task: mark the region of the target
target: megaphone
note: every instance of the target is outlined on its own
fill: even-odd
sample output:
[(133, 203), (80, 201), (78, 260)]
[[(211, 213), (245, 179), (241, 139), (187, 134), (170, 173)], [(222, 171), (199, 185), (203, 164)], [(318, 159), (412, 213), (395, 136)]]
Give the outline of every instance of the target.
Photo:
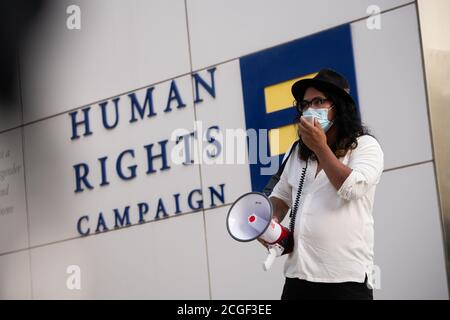
[(250, 192), (241, 196), (233, 203), (228, 212), (226, 223), (228, 231), (232, 238), (241, 242), (248, 242), (259, 238), (268, 243), (268, 248), (269, 252), (268, 256), (263, 264), (263, 268), (265, 271), (269, 270), (276, 257), (291, 252), (293, 245), (293, 241), (290, 231), (285, 227), (273, 220), (273, 209), (272, 204), (269, 199), (265, 194), (257, 192)]

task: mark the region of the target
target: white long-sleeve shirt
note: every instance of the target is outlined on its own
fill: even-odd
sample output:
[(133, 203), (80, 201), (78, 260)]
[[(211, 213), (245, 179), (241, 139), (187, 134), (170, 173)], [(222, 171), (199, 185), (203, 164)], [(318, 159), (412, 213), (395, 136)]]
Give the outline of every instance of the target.
[[(344, 157), (338, 159), (353, 170), (338, 190), (332, 185), (323, 169), (315, 176), (318, 164), (316, 160), (308, 160), (308, 166), (296, 218), (294, 235), (295, 241), (294, 250), (287, 258), (284, 269), (285, 276), (291, 278), (298, 278), (316, 282), (340, 283), (349, 281), (364, 282), (367, 273), (369, 288), (373, 288), (372, 270), (373, 266), (374, 224), (372, 213), (376, 186), (380, 180), (384, 165), (384, 158), (382, 150), (376, 139), (368, 135), (357, 137), (358, 145), (356, 149), (348, 151)], [(301, 172), (305, 165), (305, 161), (300, 159), (297, 146), (288, 161), (279, 182), (275, 186), (271, 195), (282, 200), (291, 208), (296, 198)]]

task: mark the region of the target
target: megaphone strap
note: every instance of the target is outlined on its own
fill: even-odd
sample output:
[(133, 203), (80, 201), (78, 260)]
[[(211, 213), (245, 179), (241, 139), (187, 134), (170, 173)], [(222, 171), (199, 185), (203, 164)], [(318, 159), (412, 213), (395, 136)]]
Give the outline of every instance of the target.
[(305, 178), (309, 160), (308, 158), (305, 163), (305, 167), (302, 170), (299, 183), (298, 190), (296, 196), (295, 201), (290, 213), (290, 230), (292, 234), (294, 232), (296, 215), (299, 205), (301, 195)]
[(298, 139), (292, 146), (290, 150), (288, 155), (282, 163), (278, 170), (276, 174), (273, 175), (269, 180), (269, 181), (266, 185), (263, 190), (263, 192), (267, 197), (271, 194), (273, 189), (280, 179), (281, 175), (283, 172), (287, 162), (289, 159), (293, 151), (299, 143)]

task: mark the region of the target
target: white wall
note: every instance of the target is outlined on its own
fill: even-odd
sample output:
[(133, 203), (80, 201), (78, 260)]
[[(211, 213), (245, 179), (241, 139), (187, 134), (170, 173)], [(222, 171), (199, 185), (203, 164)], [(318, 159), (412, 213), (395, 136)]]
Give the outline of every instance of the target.
[[(378, 188), (375, 209), (375, 263), (381, 269), (381, 288), (374, 291), (377, 299), (448, 299), (448, 294), (428, 119), (415, 5), (401, 0), (377, 1), (382, 10), (394, 9), (381, 15), (382, 30), (369, 30), (364, 19), (369, 1), (352, 0), (342, 1), (225, 1), (220, 3), (204, 0), (172, 1), (55, 1), (45, 11), (45, 18), (37, 24), (22, 55), (23, 126), (7, 131), (21, 124), (21, 110), (0, 119), (0, 149), (11, 149), (12, 157), (0, 161), (0, 169), (18, 163), (23, 169), (9, 178), (10, 196), (0, 198), (0, 207), (14, 206), (14, 213), (0, 217), (0, 298), (44, 298), (259, 299), (279, 299), (283, 284), (282, 267), (284, 259), (279, 259), (269, 273), (263, 273), (260, 264), (266, 254), (258, 243), (240, 244), (230, 238), (225, 227), (226, 212), (233, 200), (251, 189), (248, 165), (204, 165), (176, 166), (149, 176), (141, 172), (136, 179), (124, 181), (112, 176), (109, 186), (78, 194), (73, 193), (72, 165), (85, 160), (94, 168), (98, 157), (108, 155), (111, 159), (126, 148), (135, 148), (139, 171), (145, 162), (142, 145), (166, 139), (175, 128), (193, 129), (194, 120), (202, 120), (204, 126), (219, 125), (221, 129), (245, 127), (239, 57), (339, 25), (351, 22), (359, 101), (364, 122), (373, 129), (385, 152), (385, 172)], [(80, 239), (76, 229), (77, 218), (86, 213), (93, 221), (101, 210), (107, 215), (111, 209), (146, 201), (153, 205), (159, 197), (169, 198), (176, 192), (183, 196), (195, 188), (201, 188), (206, 202), (209, 187), (225, 183), (226, 187), (225, 205), (216, 208), (205, 205), (205, 209), (192, 213), (183, 201), (181, 215), (128, 227)], [(142, 99), (146, 86), (155, 86), (154, 104), (158, 117), (130, 125), (126, 108), (121, 108), (121, 120), (116, 128), (108, 131), (102, 127), (97, 103), (124, 94), (133, 90)], [(194, 105), (194, 89), (189, 73), (216, 65), (216, 99), (203, 92), (204, 102)], [(92, 136), (72, 141), (69, 111), (91, 105)], [(169, 113), (163, 113), (171, 80), (175, 79), (186, 107)], [(72, 31), (65, 28), (66, 6), (77, 3), (82, 9), (82, 30)], [(68, 290), (66, 268), (71, 265), (81, 266), (82, 290)], [(208, 80), (208, 71), (200, 70), (200, 75)], [(327, 15), (320, 15), (322, 7), (327, 7)], [(108, 164), (109, 173), (115, 164)], [(99, 180), (98, 169), (93, 176)]]

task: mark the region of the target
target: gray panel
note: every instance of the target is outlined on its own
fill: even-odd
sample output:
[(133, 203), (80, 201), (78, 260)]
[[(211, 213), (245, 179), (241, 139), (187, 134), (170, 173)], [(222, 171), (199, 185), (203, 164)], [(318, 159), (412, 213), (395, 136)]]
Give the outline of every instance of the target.
[(383, 173), (377, 192), (374, 208), (375, 232), (375, 263), (379, 268), (380, 288), (373, 291), (375, 299), (448, 299), (446, 280), (445, 262), (439, 216), (439, 210), (432, 162), (409, 167)]

